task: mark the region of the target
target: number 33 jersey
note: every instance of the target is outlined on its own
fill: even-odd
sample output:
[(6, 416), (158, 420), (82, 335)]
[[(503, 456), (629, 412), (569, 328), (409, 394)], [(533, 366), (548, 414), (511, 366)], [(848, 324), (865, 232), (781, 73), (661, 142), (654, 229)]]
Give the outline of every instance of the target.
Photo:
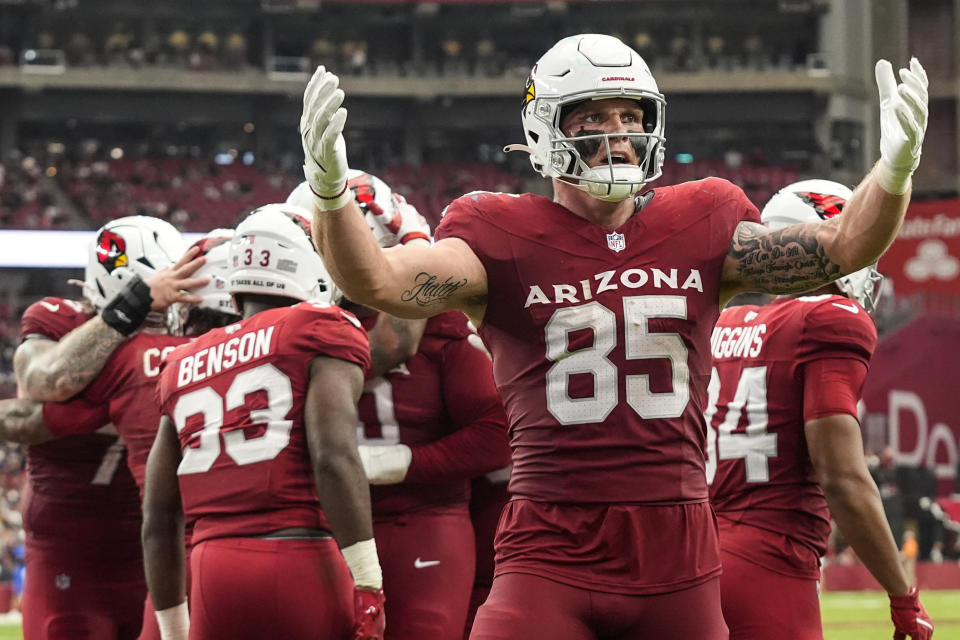
[(662, 503), (706, 500), (704, 455), (706, 391), (710, 373), (709, 335), (717, 317), (721, 270), (735, 227), (742, 221), (759, 222), (759, 214), (740, 189), (721, 179), (706, 180), (658, 188), (647, 205), (614, 231), (597, 225), (540, 196), (474, 192), (450, 204), (435, 237), (464, 239), (484, 265), (489, 285), (486, 311), (479, 333), (493, 355), (494, 377), (510, 423), (513, 466), (509, 488), (512, 496), (556, 503)]
[[(786, 574), (817, 579), (817, 559), (825, 553), (830, 527), (828, 506), (809, 457), (804, 428), (809, 419), (843, 413), (855, 415), (860, 389), (852, 375), (837, 379), (812, 379), (810, 366), (821, 360), (845, 360), (848, 366), (860, 367), (861, 384), (878, 337), (872, 318), (854, 301), (835, 295), (782, 298), (762, 307), (748, 305), (724, 309), (713, 332), (712, 349), (714, 371), (709, 388), (707, 475), (712, 503), (721, 523), (721, 543), (724, 549)], [(735, 535), (725, 535), (727, 525), (750, 525)], [(772, 532), (777, 543), (769, 543), (763, 532)], [(842, 396), (837, 396), (837, 389), (855, 386)]]
[(304, 407), (309, 381), (309, 364), (318, 356), (338, 358), (365, 367), (369, 366), (369, 347), (365, 332), (353, 316), (335, 306), (301, 303), (294, 306), (267, 310), (233, 325), (213, 330), (169, 354), (160, 376), (157, 392), (162, 414), (171, 417), (183, 452), (178, 474), (185, 517), (195, 523), (192, 544), (216, 537), (257, 535), (288, 527), (329, 528), (317, 497), (304, 426)]

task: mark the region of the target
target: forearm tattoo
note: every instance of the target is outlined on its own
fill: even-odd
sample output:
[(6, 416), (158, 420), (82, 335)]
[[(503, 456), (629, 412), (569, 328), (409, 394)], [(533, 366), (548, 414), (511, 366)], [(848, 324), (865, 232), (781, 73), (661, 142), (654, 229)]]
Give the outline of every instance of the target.
[(24, 399), (9, 399), (0, 402), (0, 422), (4, 439), (18, 441), (17, 434), (28, 430), (42, 418), (41, 409), (42, 405), (33, 401)]
[(120, 344), (124, 342), (125, 337), (117, 331), (106, 325), (99, 317), (84, 324), (65, 336), (57, 346), (44, 354), (45, 366), (38, 367), (36, 375), (27, 381), (29, 395), (53, 395), (57, 399), (65, 399), (77, 394), (89, 385), (101, 371), (106, 362)]
[(450, 276), (441, 281), (437, 275), (420, 272), (414, 279), (414, 285), (402, 293), (400, 297), (403, 302), (414, 302), (422, 307), (427, 307), (441, 304), (458, 290), (467, 284), (467, 279), (455, 280)]
[(842, 276), (840, 267), (827, 256), (817, 235), (822, 225), (815, 223), (796, 225), (779, 230), (771, 231), (759, 224), (743, 222), (739, 225), (732, 240), (729, 255), (737, 261), (738, 280), (746, 290), (780, 294), (804, 292), (824, 285)]

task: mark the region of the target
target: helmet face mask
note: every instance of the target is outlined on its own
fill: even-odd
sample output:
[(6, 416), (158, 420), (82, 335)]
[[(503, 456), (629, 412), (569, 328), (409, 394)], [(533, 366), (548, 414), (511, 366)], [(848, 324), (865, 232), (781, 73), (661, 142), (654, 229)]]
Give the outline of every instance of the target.
[[(763, 224), (774, 229), (782, 228), (790, 225), (820, 221), (841, 215), (843, 209), (852, 195), (852, 191), (842, 184), (826, 180), (812, 179), (794, 183), (780, 189), (765, 206), (761, 214)], [(882, 289), (881, 285), (883, 278), (875, 264), (838, 278), (834, 283), (845, 295), (860, 304), (871, 315), (877, 308)]]
[(319, 254), (315, 251), (310, 234), (310, 212), (298, 206), (284, 203), (266, 205), (255, 210), (238, 225), (229, 246), (229, 271), (227, 291), (235, 299), (238, 294), (254, 294), (321, 303), (331, 303), (335, 294), (333, 283)]
[[(665, 100), (646, 64), (637, 53), (612, 36), (584, 34), (562, 39), (535, 64), (527, 83), (521, 117), (527, 142), (526, 146), (512, 145), (506, 149), (521, 149), (529, 152), (534, 169), (542, 175), (574, 185), (600, 200), (616, 202), (629, 198), (645, 184), (661, 176), (665, 151)], [(591, 132), (583, 136), (568, 136), (561, 130), (561, 120), (571, 107), (586, 101), (615, 98), (635, 100), (643, 110), (642, 130), (611, 133)], [(612, 158), (610, 138), (628, 138), (637, 155), (638, 165), (617, 164)], [(606, 160), (592, 168), (588, 163), (592, 158), (584, 157), (584, 150), (595, 147)]]

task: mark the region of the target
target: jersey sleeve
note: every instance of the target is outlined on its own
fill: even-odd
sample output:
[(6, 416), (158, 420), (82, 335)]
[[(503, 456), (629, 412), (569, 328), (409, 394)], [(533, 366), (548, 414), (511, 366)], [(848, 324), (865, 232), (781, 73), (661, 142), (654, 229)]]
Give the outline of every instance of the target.
[(868, 369), (866, 363), (854, 358), (826, 358), (809, 361), (803, 368), (803, 383), (804, 395), (803, 406), (804, 422), (833, 415), (844, 414), (858, 418), (857, 408)]
[(370, 365), (369, 341), (366, 332), (354, 315), (335, 306), (314, 308), (309, 302), (297, 307), (288, 319), (289, 332), (286, 339), (291, 339), (291, 346), (317, 356), (333, 357), (356, 364), (366, 371)]
[(21, 319), (21, 325), (20, 338), (21, 342), (32, 337), (41, 337), (55, 341), (59, 341), (65, 335), (88, 320), (91, 316), (77, 309), (78, 304), (74, 302), (52, 297), (47, 297), (29, 306), (24, 313)]
[(432, 317), (428, 322), (426, 332), (434, 336), (453, 340), (464, 339), (476, 333), (472, 330), (468, 319), (465, 314), (459, 311), (448, 311)]
[(872, 318), (856, 302), (840, 296), (833, 296), (814, 303), (804, 316), (801, 337), (798, 347), (797, 362), (801, 364), (820, 359), (845, 358), (857, 359), (867, 367), (877, 344), (877, 330)]
[(720, 215), (718, 220), (711, 225), (716, 227), (719, 231), (716, 235), (711, 234), (718, 244), (711, 248), (711, 255), (719, 254), (724, 257), (728, 254), (731, 242), (739, 224), (743, 222), (760, 223), (761, 219), (759, 210), (749, 199), (741, 188), (726, 180), (718, 178), (708, 178), (702, 181), (713, 192), (716, 199), (716, 206)]
[(87, 434), (93, 433), (106, 424), (110, 422), (109, 409), (107, 403), (93, 403), (81, 397), (62, 403), (44, 403), (42, 409), (43, 419), (51, 433), (58, 437)]
[(481, 259), (484, 252), (484, 243), (486, 223), (482, 208), (478, 206), (480, 197), (488, 198), (493, 195), (482, 192), (474, 192), (463, 195), (451, 202), (445, 209), (440, 223), (434, 233), (434, 237), (437, 241), (447, 238), (456, 237), (467, 243)]
[(412, 459), (405, 481), (417, 483), (436, 483), (468, 479), (507, 466), (510, 460), (507, 420), (494, 385), (491, 363), (488, 356), (466, 338), (449, 341), (443, 350), (443, 365), (441, 374), (444, 403), (456, 430), (451, 434), (428, 444), (412, 447)]

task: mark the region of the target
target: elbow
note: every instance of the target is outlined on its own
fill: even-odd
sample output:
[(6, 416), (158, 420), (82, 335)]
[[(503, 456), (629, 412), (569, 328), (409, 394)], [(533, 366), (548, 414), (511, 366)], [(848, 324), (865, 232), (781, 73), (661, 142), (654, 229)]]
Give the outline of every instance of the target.
[(342, 482), (358, 474), (365, 477), (362, 465), (357, 450), (350, 451), (343, 448), (330, 448), (317, 455), (314, 461), (314, 472), (318, 483), (323, 484), (330, 482)]
[(869, 477), (865, 478), (858, 475), (836, 474), (821, 478), (820, 483), (827, 501), (833, 509), (855, 505), (863, 501), (867, 496), (877, 492), (876, 486)]
[(73, 387), (64, 376), (51, 372), (46, 372), (34, 370), (29, 370), (24, 377), (21, 389), (26, 398), (39, 402), (65, 402), (82, 390)]
[(183, 529), (184, 523), (183, 514), (179, 509), (169, 508), (161, 508), (146, 501), (143, 510), (143, 521), (141, 531), (141, 540), (144, 547), (162, 540), (174, 539)]

